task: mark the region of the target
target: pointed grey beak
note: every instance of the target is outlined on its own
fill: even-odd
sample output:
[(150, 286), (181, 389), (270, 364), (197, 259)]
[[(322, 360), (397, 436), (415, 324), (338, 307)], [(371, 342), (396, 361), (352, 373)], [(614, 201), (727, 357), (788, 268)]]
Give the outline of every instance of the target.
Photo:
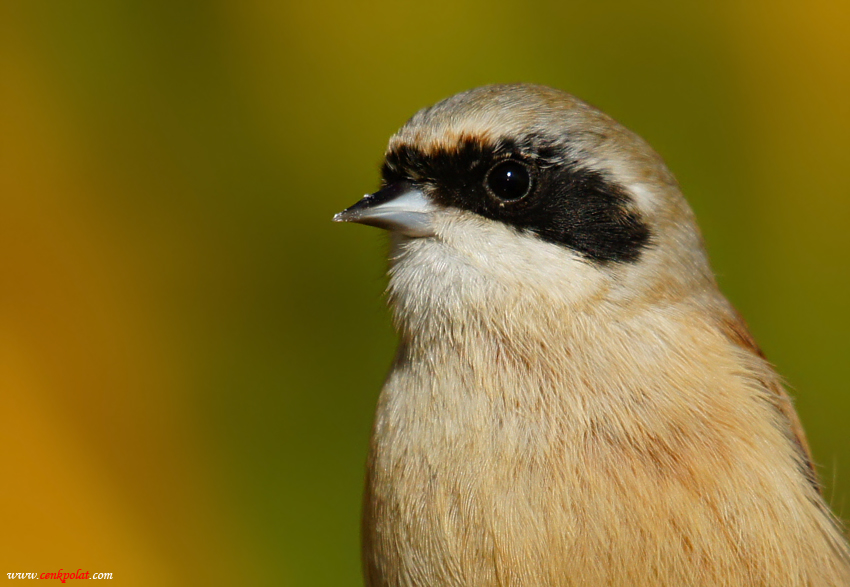
[(337, 222), (354, 222), (377, 227), (396, 232), (412, 237), (425, 237), (434, 235), (430, 216), (437, 208), (429, 198), (411, 182), (398, 182), (389, 185), (373, 194), (367, 195), (352, 206), (334, 216), (333, 220)]

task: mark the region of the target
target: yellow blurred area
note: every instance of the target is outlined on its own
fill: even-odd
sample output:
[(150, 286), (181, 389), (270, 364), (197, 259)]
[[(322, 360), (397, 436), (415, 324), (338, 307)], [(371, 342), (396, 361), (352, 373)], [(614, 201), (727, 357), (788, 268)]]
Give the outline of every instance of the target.
[(426, 3), (108, 2), (0, 4), (0, 509), (0, 572), (110, 571), (119, 585), (255, 584), (318, 585), (359, 584), (359, 504), (372, 410), (395, 343), (383, 302), (385, 237), (370, 228), (331, 225), (330, 216), (374, 188), (385, 141), (415, 110), (463, 89), (490, 82), (533, 81), (566, 89), (595, 104), (644, 136), (666, 158), (698, 215), (723, 289), (744, 314), (765, 352), (790, 382), (832, 503), (846, 518), (850, 488), (850, 337), (850, 175), (850, 5), (845, 2), (682, 3), (449, 1)]

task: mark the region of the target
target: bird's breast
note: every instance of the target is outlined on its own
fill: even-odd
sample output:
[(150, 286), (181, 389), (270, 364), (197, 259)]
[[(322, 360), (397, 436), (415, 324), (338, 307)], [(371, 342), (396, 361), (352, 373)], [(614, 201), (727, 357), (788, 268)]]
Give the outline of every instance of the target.
[[(642, 345), (623, 344), (631, 353), (586, 344), (560, 348), (549, 342), (504, 338), (502, 333), (477, 334), (465, 332), (469, 347), (452, 343), (450, 338), (405, 341), (379, 400), (369, 461), (364, 516), (364, 562), (369, 585), (485, 585), (543, 586), (570, 585), (722, 585), (807, 584), (797, 579), (823, 571), (802, 569), (805, 549), (828, 551), (835, 533), (800, 471), (786, 431), (779, 427), (775, 407), (744, 377), (734, 354), (713, 348), (689, 349), (682, 335), (677, 346), (667, 345), (658, 333)], [(795, 527), (776, 528), (777, 519), (795, 519)], [(786, 583), (770, 583), (777, 572), (789, 574)]]

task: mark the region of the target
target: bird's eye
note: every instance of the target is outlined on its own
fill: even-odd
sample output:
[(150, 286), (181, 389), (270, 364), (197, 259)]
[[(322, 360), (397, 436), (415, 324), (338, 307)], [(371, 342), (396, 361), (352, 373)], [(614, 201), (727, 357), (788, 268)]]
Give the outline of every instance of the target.
[(514, 201), (522, 199), (530, 192), (532, 183), (530, 171), (527, 165), (513, 160), (509, 160), (498, 163), (489, 170), (485, 179), (485, 186), (492, 195), (503, 201)]

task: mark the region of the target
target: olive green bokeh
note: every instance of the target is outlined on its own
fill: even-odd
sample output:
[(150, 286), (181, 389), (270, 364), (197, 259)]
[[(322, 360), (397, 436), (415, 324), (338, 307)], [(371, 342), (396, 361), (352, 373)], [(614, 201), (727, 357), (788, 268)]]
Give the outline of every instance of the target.
[[(565, 89), (591, 102), (642, 135), (664, 156), (697, 213), (722, 288), (743, 313), (766, 353), (789, 381), (832, 502), (840, 513), (850, 493), (849, 387), (850, 273), (850, 146), (848, 7), (844, 3), (679, 3), (439, 1), (426, 3), (120, 2), (4, 4), (0, 10), (0, 46), (4, 67), (3, 150), (20, 156), (2, 172), (0, 199), (40, 231), (8, 236), (34, 268), (53, 257), (78, 294), (46, 293), (44, 314), (80, 321), (62, 339), (90, 344), (92, 363), (121, 364), (134, 371), (125, 388), (118, 367), (107, 384), (81, 374), (73, 391), (59, 375), (34, 391), (21, 384), (19, 393), (74, 414), (99, 413), (104, 423), (65, 431), (103, 478), (90, 491), (109, 493), (137, 526), (119, 529), (146, 546), (121, 563), (105, 560), (96, 570), (112, 571), (128, 584), (222, 584), (359, 585), (359, 525), (363, 469), (374, 405), (395, 346), (383, 299), (386, 238), (378, 229), (331, 224), (331, 216), (377, 186), (379, 162), (388, 137), (416, 110), (463, 89), (491, 82), (532, 81)], [(97, 551), (67, 561), (74, 534), (37, 556), (38, 541), (20, 543), (0, 573), (34, 561), (41, 568), (89, 564)], [(54, 364), (53, 322), (19, 350), (33, 364)], [(66, 227), (88, 244), (66, 250), (54, 227)], [(101, 338), (83, 338), (92, 318), (103, 316)], [(8, 491), (12, 501), (33, 488), (16, 482)], [(142, 381), (163, 381), (162, 387), (129, 383), (137, 369)], [(49, 492), (39, 506), (64, 512)], [(2, 311), (21, 313), (13, 295)], [(84, 530), (96, 545), (103, 527)], [(30, 443), (25, 430), (5, 442)], [(32, 331), (22, 321), (12, 341)], [(5, 540), (16, 541), (13, 524)]]

